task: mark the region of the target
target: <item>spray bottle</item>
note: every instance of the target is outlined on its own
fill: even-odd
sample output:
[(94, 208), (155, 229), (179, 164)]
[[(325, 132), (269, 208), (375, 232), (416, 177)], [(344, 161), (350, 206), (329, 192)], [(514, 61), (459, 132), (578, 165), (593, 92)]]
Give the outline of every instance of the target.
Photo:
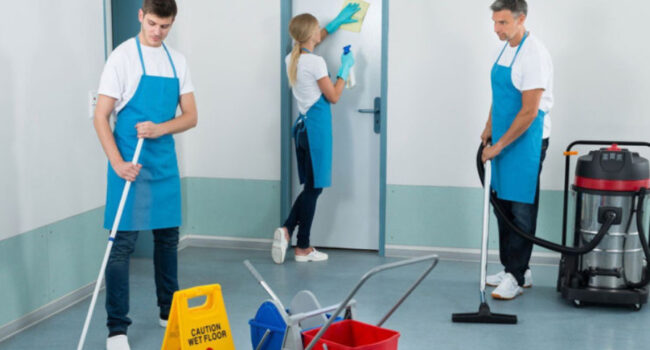
[[(346, 83), (346, 87), (350, 89), (351, 88), (353, 88), (356, 84), (356, 79), (354, 69), (354, 67), (350, 67), (348, 79)], [(350, 52), (351, 45), (348, 45), (343, 48), (344, 54), (349, 54)]]

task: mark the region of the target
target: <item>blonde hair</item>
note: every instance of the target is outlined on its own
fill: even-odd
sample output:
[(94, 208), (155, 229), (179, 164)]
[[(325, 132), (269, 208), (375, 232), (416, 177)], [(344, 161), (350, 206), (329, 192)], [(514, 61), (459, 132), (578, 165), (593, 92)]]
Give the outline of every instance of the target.
[(292, 18), (289, 24), (289, 33), (295, 42), (291, 54), (288, 69), (288, 76), (290, 85), (294, 86), (297, 79), (297, 68), (298, 62), (301, 52), (301, 45), (307, 42), (311, 38), (315, 31), (320, 29), (318, 21), (313, 15), (306, 13), (295, 16)]

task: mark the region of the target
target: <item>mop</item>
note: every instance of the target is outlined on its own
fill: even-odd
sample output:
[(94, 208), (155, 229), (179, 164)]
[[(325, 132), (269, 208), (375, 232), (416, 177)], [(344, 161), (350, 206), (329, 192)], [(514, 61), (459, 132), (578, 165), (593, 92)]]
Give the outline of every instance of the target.
[[(119, 204), (118, 209), (113, 224), (110, 235), (108, 239), (108, 243), (103, 260), (95, 286), (93, 294), (80, 339), (78, 345), (77, 350), (83, 349), (84, 344), (90, 322), (96, 302), (101, 283), (104, 278), (105, 270), (121, 218), (123, 210), (132, 181), (126, 181)], [(138, 141), (132, 161), (132, 164), (137, 164), (144, 139), (141, 137)]]
[(475, 323), (517, 324), (517, 316), (513, 315), (492, 313), (487, 303), (485, 293), (487, 262), (487, 252), (489, 224), (490, 191), (491, 179), (491, 161), (488, 160), (485, 165), (484, 199), (483, 216), (483, 225), (480, 268), (480, 304), (478, 312), (474, 313), (456, 313), (452, 314), (452, 322)]

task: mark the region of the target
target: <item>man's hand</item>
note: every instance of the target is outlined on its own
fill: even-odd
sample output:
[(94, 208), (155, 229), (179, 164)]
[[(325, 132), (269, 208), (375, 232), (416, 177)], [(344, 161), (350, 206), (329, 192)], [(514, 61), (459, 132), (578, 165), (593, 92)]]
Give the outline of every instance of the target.
[(142, 166), (141, 164), (134, 164), (130, 162), (119, 161), (115, 164), (111, 164), (116, 174), (121, 178), (127, 181), (133, 182), (136, 178), (141, 170)]
[(137, 138), (147, 138), (154, 139), (159, 137), (163, 135), (164, 133), (160, 124), (157, 124), (150, 121), (138, 123), (135, 126), (137, 130)]
[(497, 144), (490, 146), (486, 147), (483, 149), (482, 158), (482, 162), (486, 162), (487, 160), (491, 160), (497, 156), (499, 155), (502, 150), (501, 144), (497, 143)]
[(480, 137), (482, 141), (483, 146), (486, 146), (491, 138), (492, 134), (492, 131), (491, 126), (486, 126)]

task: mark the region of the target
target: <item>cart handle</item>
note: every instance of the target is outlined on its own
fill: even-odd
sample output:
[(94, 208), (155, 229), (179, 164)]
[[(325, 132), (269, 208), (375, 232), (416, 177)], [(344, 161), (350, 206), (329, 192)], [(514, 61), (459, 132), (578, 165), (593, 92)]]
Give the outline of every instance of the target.
[[(336, 310), (341, 305), (339, 304), (329, 306), (307, 312), (290, 315), (289, 316), (292, 322), (299, 322), (306, 319), (319, 315)], [(356, 300), (350, 300), (345, 308), (350, 308), (356, 305)]]
[(410, 265), (429, 260), (432, 260), (432, 262), (423, 273), (381, 320), (377, 325), (379, 327), (384, 323), (403, 302), (422, 281), (438, 263), (438, 255), (434, 254), (425, 256), (408, 259), (378, 266), (372, 269), (365, 274), (340, 305), (308, 345), (304, 350), (311, 350), (316, 344), (338, 316), (364, 283), (371, 277), (376, 274), (383, 271), (403, 266)]

